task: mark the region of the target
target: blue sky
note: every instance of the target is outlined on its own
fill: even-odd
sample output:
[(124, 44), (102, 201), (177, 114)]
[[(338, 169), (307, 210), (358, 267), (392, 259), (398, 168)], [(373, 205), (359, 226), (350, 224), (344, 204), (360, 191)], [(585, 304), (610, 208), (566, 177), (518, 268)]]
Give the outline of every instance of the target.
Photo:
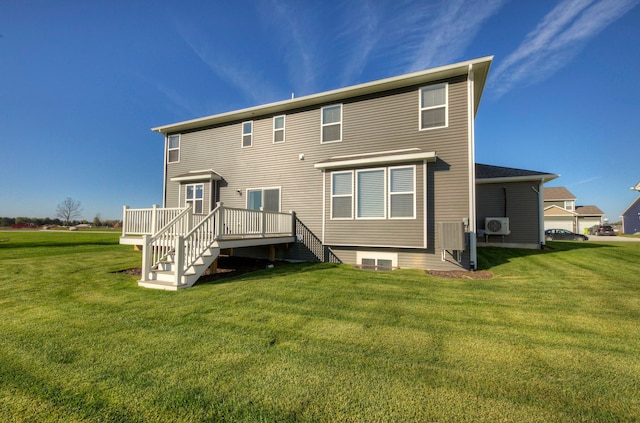
[(578, 198), (577, 204), (599, 206), (613, 222), (639, 194), (628, 189), (640, 180), (640, 81), (640, 0), (576, 0), (542, 1), (499, 0), (385, 1), (137, 1), (93, 1), (0, 0), (0, 120), (2, 153), (0, 157), (0, 216), (55, 217), (56, 205), (69, 196), (82, 202), (84, 218), (120, 219), (123, 204), (145, 208), (162, 201), (163, 137), (150, 131), (152, 127), (281, 100), (319, 92), (488, 55), (495, 57), (476, 121), (476, 157), (478, 162), (561, 174), (547, 186), (565, 186)]

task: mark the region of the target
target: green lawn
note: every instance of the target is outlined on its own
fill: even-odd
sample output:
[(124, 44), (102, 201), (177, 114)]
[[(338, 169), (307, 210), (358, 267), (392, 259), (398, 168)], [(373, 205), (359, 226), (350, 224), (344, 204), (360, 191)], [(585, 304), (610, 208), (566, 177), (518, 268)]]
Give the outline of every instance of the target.
[(284, 266), (175, 292), (138, 288), (135, 277), (112, 272), (140, 265), (140, 253), (127, 246), (117, 246), (117, 233), (0, 233), (0, 421), (113, 422), (271, 421), (568, 422), (636, 422), (640, 414), (640, 243), (551, 243), (551, 251), (479, 249), (480, 265), (496, 275), (491, 280), (441, 279), (413, 269), (385, 273), (357, 270), (345, 265), (301, 264)]

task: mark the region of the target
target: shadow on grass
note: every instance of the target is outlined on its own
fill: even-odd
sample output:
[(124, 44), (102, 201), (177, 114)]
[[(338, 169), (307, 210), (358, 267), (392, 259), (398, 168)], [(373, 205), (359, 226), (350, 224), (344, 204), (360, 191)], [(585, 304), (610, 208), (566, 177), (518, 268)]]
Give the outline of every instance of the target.
[(507, 263), (516, 258), (540, 255), (559, 254), (570, 251), (594, 249), (605, 248), (616, 248), (615, 246), (604, 244), (579, 242), (565, 241), (552, 241), (547, 243), (544, 249), (525, 249), (492, 247), (478, 247), (478, 270), (489, 270), (493, 267)]

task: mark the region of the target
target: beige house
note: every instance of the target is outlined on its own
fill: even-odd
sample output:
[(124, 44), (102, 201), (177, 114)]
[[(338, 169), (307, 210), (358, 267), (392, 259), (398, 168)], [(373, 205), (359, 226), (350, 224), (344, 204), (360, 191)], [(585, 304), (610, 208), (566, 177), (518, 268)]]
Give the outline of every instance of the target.
[(550, 229), (565, 229), (574, 232), (583, 234), (587, 232), (590, 227), (601, 223), (604, 213), (596, 206), (591, 205), (585, 206), (576, 206), (576, 197), (564, 187), (553, 187), (549, 188), (544, 188), (544, 224), (545, 230)]

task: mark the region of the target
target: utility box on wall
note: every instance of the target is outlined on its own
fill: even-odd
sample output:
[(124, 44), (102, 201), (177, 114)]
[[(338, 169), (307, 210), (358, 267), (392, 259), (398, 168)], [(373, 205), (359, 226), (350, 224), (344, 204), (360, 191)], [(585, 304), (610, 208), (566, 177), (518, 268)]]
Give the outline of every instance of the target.
[(438, 225), (438, 245), (440, 249), (447, 251), (464, 251), (466, 248), (464, 222), (439, 222)]

